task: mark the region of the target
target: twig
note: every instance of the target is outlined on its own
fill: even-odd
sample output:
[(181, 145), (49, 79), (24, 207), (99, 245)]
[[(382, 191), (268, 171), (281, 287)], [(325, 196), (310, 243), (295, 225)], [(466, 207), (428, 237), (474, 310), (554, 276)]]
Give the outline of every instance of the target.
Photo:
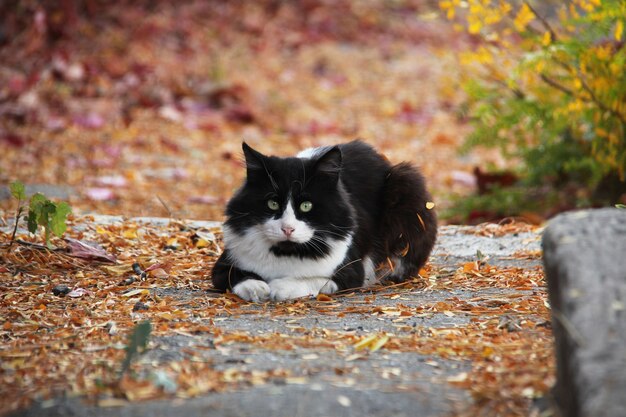
[(19, 200), (18, 202), (18, 207), (16, 212), (15, 221), (15, 222), (9, 245), (9, 249), (11, 247), (15, 240), (16, 233), (18, 228), (19, 219), (23, 211), (23, 207), (19, 206)]
[(606, 105), (601, 101), (598, 98), (595, 93), (583, 77), (580, 71), (577, 68), (577, 74), (583, 88), (591, 97), (591, 101), (597, 105), (601, 109), (610, 113), (619, 119), (622, 123), (622, 124), (626, 125), (626, 117), (616, 110)]
[(542, 24), (546, 30), (550, 33), (551, 39), (551, 41), (556, 41), (557, 37), (556, 33), (553, 29), (549, 23), (543, 16), (539, 14), (536, 10), (527, 0), (523, 0), (523, 2), (537, 18)]
[(579, 79), (584, 90), (589, 94), (590, 98), (584, 97), (545, 75), (541, 73), (540, 78), (546, 83), (564, 93), (581, 100), (582, 101), (595, 104), (602, 110), (610, 113), (620, 120), (626, 126), (626, 117), (616, 110), (609, 107), (602, 102), (598, 98), (579, 72), (578, 80)]
[(165, 209), (168, 213), (170, 219), (174, 218), (173, 213), (164, 201), (159, 195), (156, 195), (157, 198), (161, 204)]
[(560, 311), (553, 308), (552, 313), (553, 317), (562, 325), (566, 332), (576, 344), (580, 347), (586, 346), (586, 341), (582, 334), (578, 330), (571, 321), (566, 318)]
[(52, 249), (48, 248), (46, 245), (42, 245), (30, 242), (24, 241), (20, 239), (16, 239), (15, 242), (21, 245), (31, 247), (36, 249), (49, 251), (53, 252), (56, 251), (65, 250), (60, 248)]
[(541, 73), (540, 77), (544, 82), (557, 89), (573, 97), (576, 97), (581, 99), (582, 100), (587, 100), (583, 97), (578, 97), (578, 95), (571, 90), (554, 80), (550, 78), (546, 75)]

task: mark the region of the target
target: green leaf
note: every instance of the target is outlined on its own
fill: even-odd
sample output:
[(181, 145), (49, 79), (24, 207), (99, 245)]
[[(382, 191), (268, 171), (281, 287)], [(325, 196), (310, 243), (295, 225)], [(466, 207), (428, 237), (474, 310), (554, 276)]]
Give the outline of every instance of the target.
[(21, 201), (21, 200), (25, 200), (25, 188), (23, 183), (17, 180), (10, 184), (10, 190), (12, 195), (17, 199)]
[(122, 375), (126, 372), (137, 355), (145, 350), (148, 344), (150, 335), (152, 328), (150, 321), (144, 321), (136, 324), (129, 338), (126, 348), (126, 356), (122, 364), (121, 375)]
[(615, 204), (615, 207), (621, 209), (626, 209), (626, 205), (622, 204)]
[[(31, 217), (35, 224), (45, 225), (47, 224), (46, 219), (43, 218), (44, 206), (47, 201), (48, 201), (44, 195), (40, 193), (36, 193), (31, 197), (29, 207), (29, 222), (31, 221)], [(30, 229), (29, 225), (29, 229), (33, 234), (34, 232)], [(36, 225), (35, 230), (36, 232)]]
[(65, 202), (61, 202), (56, 204), (50, 220), (50, 226), (51, 230), (55, 235), (60, 237), (67, 229), (66, 220), (67, 215), (71, 213), (71, 209), (69, 205)]
[(38, 226), (37, 219), (37, 215), (34, 210), (29, 210), (27, 220), (28, 229), (30, 233), (36, 233)]

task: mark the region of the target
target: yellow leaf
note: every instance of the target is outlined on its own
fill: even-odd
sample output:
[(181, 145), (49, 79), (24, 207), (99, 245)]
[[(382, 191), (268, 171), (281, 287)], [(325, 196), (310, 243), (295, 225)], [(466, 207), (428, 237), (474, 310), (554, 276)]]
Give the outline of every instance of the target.
[(195, 243), (195, 247), (198, 248), (204, 248), (209, 246), (209, 242), (207, 240), (200, 238)]
[(102, 227), (103, 226), (97, 226), (96, 229), (96, 233), (99, 234), (110, 234), (110, 232)]
[(374, 352), (378, 350), (382, 347), (389, 341), (389, 337), (387, 335), (383, 335), (372, 343), (369, 348), (371, 352)]
[(514, 20), (514, 24), (516, 29), (520, 32), (524, 32), (529, 23), (535, 18), (535, 15), (526, 3), (524, 3), (518, 12)]
[(353, 345), (356, 350), (360, 350), (365, 348), (372, 344), (377, 337), (376, 333), (371, 335), (366, 337), (360, 341)]
[(472, 19), (474, 20), (469, 24), (468, 30), (470, 34), (478, 34), (482, 28), (482, 26), (483, 26), (481, 21), (476, 19)]
[(548, 46), (550, 45), (552, 41), (552, 37), (550, 32), (545, 32), (543, 36), (542, 42), (543, 46)]
[(121, 295), (124, 297), (130, 297), (138, 295), (149, 295), (150, 293), (151, 292), (147, 289), (135, 289)]
[(615, 38), (617, 41), (621, 41), (622, 39), (624, 27), (623, 21), (622, 20), (618, 20), (615, 27), (615, 35), (614, 33)]
[(109, 273), (116, 276), (120, 276), (125, 274), (132, 273), (132, 266), (130, 264), (126, 265), (104, 266), (102, 268), (106, 270)]
[(354, 347), (357, 350), (368, 348), (371, 352), (375, 352), (385, 345), (389, 340), (389, 336), (385, 335), (378, 335), (375, 334), (368, 336), (363, 339), (355, 344)]
[(137, 229), (128, 229), (124, 230), (123, 234), (122, 234), (124, 238), (129, 239), (135, 239), (138, 237), (137, 233)]

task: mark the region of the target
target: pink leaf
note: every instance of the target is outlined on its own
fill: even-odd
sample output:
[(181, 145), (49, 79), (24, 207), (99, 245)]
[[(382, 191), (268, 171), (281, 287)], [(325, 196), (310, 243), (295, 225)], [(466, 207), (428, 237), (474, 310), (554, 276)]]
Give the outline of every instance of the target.
[(95, 201), (108, 201), (116, 199), (115, 193), (111, 189), (102, 187), (94, 187), (87, 189), (86, 193), (87, 197)]
[(115, 263), (116, 259), (114, 255), (109, 254), (100, 246), (96, 243), (92, 242), (86, 242), (70, 238), (65, 239), (68, 245), (69, 255), (78, 258), (107, 262)]
[(187, 201), (190, 203), (197, 204), (214, 204), (220, 201), (217, 197), (209, 195), (200, 195), (198, 196), (193, 196), (189, 197)]
[(100, 115), (96, 113), (93, 112), (82, 115), (78, 115), (73, 118), (74, 123), (79, 126), (86, 128), (95, 129), (101, 128), (105, 123), (105, 119)]
[(79, 287), (74, 289), (69, 293), (66, 295), (69, 297), (71, 297), (75, 298), (80, 297), (84, 295), (88, 295), (92, 294), (88, 290)]
[(127, 185), (127, 181), (126, 178), (120, 175), (109, 175), (107, 176), (101, 176), (95, 178), (95, 183), (100, 186), (119, 187), (123, 187)]

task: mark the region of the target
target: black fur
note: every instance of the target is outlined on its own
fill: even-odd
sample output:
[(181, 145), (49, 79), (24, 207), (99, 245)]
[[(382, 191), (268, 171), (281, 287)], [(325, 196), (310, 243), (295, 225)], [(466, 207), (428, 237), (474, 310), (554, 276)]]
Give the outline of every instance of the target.
[[(306, 221), (320, 238), (335, 238), (352, 233), (353, 242), (342, 264), (337, 267), (333, 278), (340, 290), (363, 286), (364, 270), (361, 260), (368, 256), (377, 264), (389, 258), (402, 258), (403, 273), (393, 279), (403, 280), (415, 275), (427, 260), (436, 240), (437, 223), (434, 211), (426, 209), (426, 204), (431, 198), (418, 171), (407, 162), (393, 166), (370, 146), (358, 140), (326, 149), (311, 159), (264, 156), (244, 143), (243, 148), (246, 159), (247, 179), (241, 188), (229, 202), (226, 209), (227, 225), (239, 234), (247, 229), (272, 217), (280, 217), (290, 194), (296, 205), (303, 201), (312, 201), (315, 209), (308, 213), (297, 213), (297, 218)], [(224, 291), (247, 279), (263, 279), (253, 273), (239, 270), (233, 263), (227, 247), (214, 267), (212, 277), (215, 288)], [(285, 242), (272, 246), (271, 251), (277, 256), (291, 256), (316, 259), (327, 254), (329, 249), (318, 241), (316, 245)], [(268, 197), (281, 203), (281, 211), (271, 211), (267, 206)]]

